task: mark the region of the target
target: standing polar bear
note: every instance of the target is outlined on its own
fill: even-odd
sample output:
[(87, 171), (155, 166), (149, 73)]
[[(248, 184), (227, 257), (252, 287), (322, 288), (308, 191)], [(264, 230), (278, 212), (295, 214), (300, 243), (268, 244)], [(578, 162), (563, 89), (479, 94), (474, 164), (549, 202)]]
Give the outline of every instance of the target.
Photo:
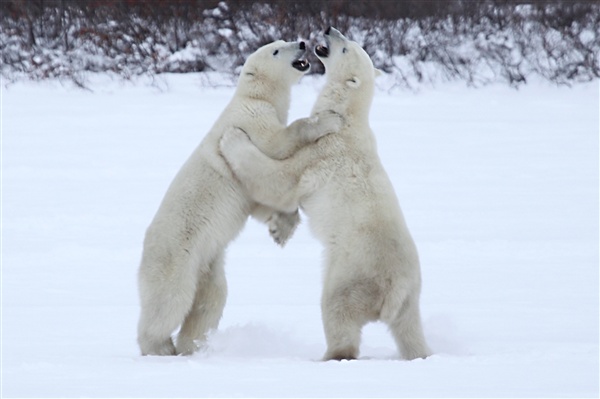
[[(175, 177), (146, 233), (138, 277), (141, 311), (138, 328), (138, 342), (143, 355), (169, 355), (193, 353), (197, 348), (195, 341), (202, 341), (209, 330), (217, 327), (226, 301), (227, 289), (223, 266), (225, 248), (241, 230), (250, 214), (268, 223), (272, 234), (282, 244), (291, 234), (299, 219), (296, 209), (284, 214), (259, 205), (248, 196), (219, 153), (219, 141), (223, 133), (235, 126), (243, 129), (260, 149), (273, 158), (285, 158), (306, 144), (325, 134), (337, 131), (341, 125), (340, 117), (330, 112), (319, 117), (300, 119), (286, 127), (290, 102), (291, 88), (310, 67), (307, 61), (300, 58), (305, 52), (305, 43), (277, 41), (260, 48), (248, 58), (242, 69), (237, 88), (233, 98), (206, 136)], [(171, 334), (181, 325), (176, 344), (172, 342)]]
[(347, 39), (335, 29), (329, 28), (325, 34), (327, 47), (317, 46), (316, 53), (326, 67), (327, 82), (313, 109), (313, 116), (325, 110), (332, 110), (343, 117), (344, 125), (338, 133), (328, 135), (301, 149), (288, 159), (275, 161), (259, 150), (241, 129), (232, 129), (222, 137), (221, 150), (235, 174), (255, 200), (286, 212), (293, 212), (299, 205), (308, 216), (310, 228), (325, 247), (324, 289), (322, 295), (322, 316), (328, 349), (323, 359), (355, 359), (358, 355), (362, 327), (370, 321), (381, 320), (388, 325), (402, 355), (406, 359), (424, 358), (431, 354), (424, 337), (419, 310), (421, 279), (417, 250), (405, 223), (392, 185), (379, 160), (374, 136), (369, 126), (368, 115), (374, 91), (374, 80), (378, 72), (367, 54), (358, 44)]

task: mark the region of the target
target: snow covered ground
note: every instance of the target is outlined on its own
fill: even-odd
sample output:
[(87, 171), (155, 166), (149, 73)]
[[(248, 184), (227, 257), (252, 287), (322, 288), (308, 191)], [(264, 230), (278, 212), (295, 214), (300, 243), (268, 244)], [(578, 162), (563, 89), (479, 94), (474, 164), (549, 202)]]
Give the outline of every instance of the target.
[[(232, 87), (203, 88), (198, 75), (163, 77), (161, 90), (146, 84), (123, 84), (103, 76), (92, 78), (90, 92), (54, 83), (16, 83), (2, 88), (2, 397), (599, 397), (599, 82), (559, 88), (535, 82), (516, 90), (499, 85), (473, 90), (458, 84), (441, 85), (418, 93), (377, 91), (371, 117), (381, 157), (394, 184), (411, 231), (420, 250), (424, 285), (421, 302), (426, 334), (435, 356), (411, 362), (400, 360), (384, 325), (374, 324), (365, 327), (359, 361), (319, 362), (325, 348), (320, 318), (320, 246), (303, 225), (284, 250), (271, 243), (266, 228), (252, 221), (228, 250), (227, 270), (229, 297), (220, 328), (211, 338), (207, 351), (188, 357), (140, 357), (135, 340), (138, 311), (136, 275), (144, 232), (174, 174), (203, 137), (232, 95)], [(323, 80), (308, 77), (295, 89), (291, 119), (307, 115)]]

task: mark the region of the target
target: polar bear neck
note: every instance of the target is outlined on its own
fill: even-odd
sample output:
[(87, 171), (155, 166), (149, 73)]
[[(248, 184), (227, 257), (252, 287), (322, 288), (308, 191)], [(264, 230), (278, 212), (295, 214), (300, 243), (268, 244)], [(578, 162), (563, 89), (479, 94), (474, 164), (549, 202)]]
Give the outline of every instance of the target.
[(242, 75), (236, 91), (236, 96), (243, 97), (256, 101), (263, 101), (269, 103), (275, 110), (280, 123), (287, 124), (288, 114), (291, 102), (291, 85), (287, 82), (282, 81), (278, 82), (268, 78), (256, 72)]
[(368, 122), (369, 114), (374, 92), (374, 84), (365, 81), (360, 89), (349, 87), (345, 82), (333, 81), (328, 81), (318, 97), (312, 111), (312, 116), (322, 111), (331, 110), (342, 115), (349, 116), (356, 120)]

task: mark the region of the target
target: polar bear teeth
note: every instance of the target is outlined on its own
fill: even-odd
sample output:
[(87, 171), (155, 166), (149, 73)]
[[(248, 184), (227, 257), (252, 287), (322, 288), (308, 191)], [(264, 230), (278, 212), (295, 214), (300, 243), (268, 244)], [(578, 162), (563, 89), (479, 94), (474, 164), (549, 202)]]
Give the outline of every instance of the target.
[(322, 57), (328, 57), (329, 55), (329, 48), (325, 46), (321, 45), (317, 45), (315, 49), (315, 52), (317, 56)]
[(292, 64), (293, 67), (300, 71), (307, 71), (310, 66), (310, 64), (306, 61), (308, 60), (300, 59), (295, 61)]

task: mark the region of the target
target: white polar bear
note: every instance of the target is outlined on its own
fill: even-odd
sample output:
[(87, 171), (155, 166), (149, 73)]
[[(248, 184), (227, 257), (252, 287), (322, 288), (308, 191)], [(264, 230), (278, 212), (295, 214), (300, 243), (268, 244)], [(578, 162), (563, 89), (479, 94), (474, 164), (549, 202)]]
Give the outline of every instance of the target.
[[(274, 214), (272, 210), (256, 204), (247, 194), (236, 179), (220, 154), (218, 146), (223, 132), (235, 126), (244, 130), (261, 150), (275, 158), (287, 157), (299, 148), (325, 134), (337, 131), (341, 125), (340, 117), (331, 113), (318, 117), (301, 119), (286, 127), (292, 87), (310, 67), (307, 61), (300, 58), (305, 51), (305, 43), (277, 41), (260, 48), (248, 58), (243, 67), (237, 88), (233, 98), (206, 136), (175, 177), (146, 233), (141, 263), (138, 274), (141, 312), (138, 328), (138, 342), (143, 355), (163, 355), (190, 354), (197, 349), (196, 341), (202, 341), (209, 330), (217, 327), (226, 301), (227, 290), (223, 266), (225, 248), (241, 230), (250, 214), (268, 223), (277, 241), (283, 244), (298, 222), (298, 213), (293, 210), (288, 214)], [(176, 344), (172, 342), (171, 334), (181, 325)]]
[(317, 46), (315, 53), (325, 65), (327, 81), (313, 109), (314, 116), (327, 109), (342, 115), (345, 124), (338, 133), (328, 135), (301, 149), (288, 159), (274, 161), (253, 145), (242, 131), (233, 129), (222, 137), (221, 150), (234, 172), (255, 200), (280, 210), (291, 212), (299, 205), (308, 217), (311, 230), (325, 246), (324, 286), (322, 296), (322, 318), (328, 347), (324, 359), (356, 359), (359, 352), (361, 329), (367, 322), (381, 320), (388, 325), (402, 355), (406, 359), (425, 358), (431, 354), (424, 337), (419, 310), (421, 279), (417, 250), (406, 225), (391, 183), (378, 157), (375, 139), (369, 125), (368, 117), (374, 91), (374, 79), (378, 73), (368, 55), (358, 44), (347, 39), (332, 27), (325, 34), (329, 47)]

